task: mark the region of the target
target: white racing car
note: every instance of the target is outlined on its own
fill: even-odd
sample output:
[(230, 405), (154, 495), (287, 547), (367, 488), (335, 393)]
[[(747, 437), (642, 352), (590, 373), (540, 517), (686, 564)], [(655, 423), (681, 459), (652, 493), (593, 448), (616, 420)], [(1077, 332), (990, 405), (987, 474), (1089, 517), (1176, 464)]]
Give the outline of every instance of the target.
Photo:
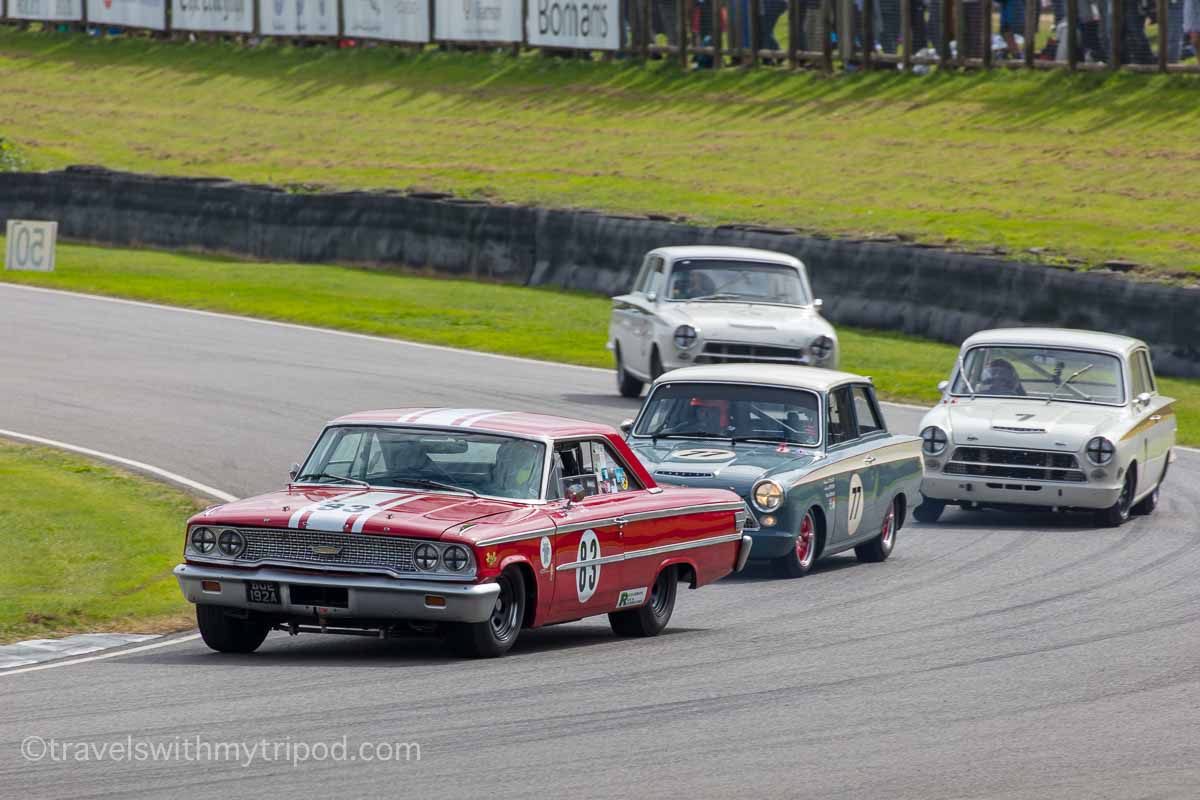
[(821, 300), (813, 298), (803, 263), (787, 254), (743, 248), (709, 246), (661, 247), (648, 253), (630, 293), (613, 298), (608, 347), (614, 354), (619, 392), (625, 397), (637, 397), (645, 385), (669, 370), (691, 365), (742, 362), (803, 365), (836, 368), (839, 348), (833, 327), (820, 315)]
[(1177, 431), (1172, 399), (1158, 393), (1147, 344), (1133, 338), (1084, 331), (1030, 328), (983, 331), (965, 341), (949, 381), (942, 382), (943, 401), (924, 416), (921, 426), (925, 464), (921, 503), (913, 513), (922, 522), (935, 522), (948, 504), (970, 509), (988, 507), (1093, 511), (1100, 525), (1119, 526), (1132, 514), (1153, 512), (1169, 465)]

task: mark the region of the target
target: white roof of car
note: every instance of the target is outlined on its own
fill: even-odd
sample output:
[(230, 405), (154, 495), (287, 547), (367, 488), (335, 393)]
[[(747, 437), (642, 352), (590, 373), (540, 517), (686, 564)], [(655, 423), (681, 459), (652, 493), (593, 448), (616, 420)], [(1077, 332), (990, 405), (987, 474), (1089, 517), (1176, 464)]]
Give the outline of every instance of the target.
[(1120, 335), (1082, 330), (1049, 328), (1007, 328), (982, 331), (972, 335), (963, 344), (963, 348), (984, 344), (1026, 345), (1097, 350), (1120, 354), (1126, 353), (1139, 346), (1146, 346), (1140, 340)]
[(671, 261), (688, 259), (715, 258), (767, 261), (795, 266), (803, 265), (798, 259), (786, 253), (750, 248), (708, 245), (699, 246), (670, 246), (657, 248), (651, 252), (658, 254)]
[(786, 365), (745, 363), (733, 363), (687, 367), (671, 371), (661, 376), (654, 384), (695, 381), (759, 384), (824, 392), (844, 383), (871, 383), (869, 378), (850, 373), (814, 367)]

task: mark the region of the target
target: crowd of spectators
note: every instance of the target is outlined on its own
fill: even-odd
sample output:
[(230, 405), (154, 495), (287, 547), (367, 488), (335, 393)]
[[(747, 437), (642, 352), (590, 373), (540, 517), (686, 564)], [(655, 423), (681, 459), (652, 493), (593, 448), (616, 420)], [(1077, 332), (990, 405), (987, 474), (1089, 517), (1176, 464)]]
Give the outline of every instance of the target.
[[(1026, 0), (994, 0), (993, 40), (985, 43), (984, 0), (963, 0), (962, 43), (950, 36), (949, 51), (955, 57), (962, 46), (965, 58), (981, 58), (987, 46), (995, 59), (1022, 58), (1026, 28)], [(783, 50), (780, 33), (787, 27), (788, 0), (757, 0), (758, 25), (747, 24), (753, 11), (750, 0), (721, 0), (722, 49), (750, 50), (753, 26), (759, 50)], [(1157, 22), (1157, 0), (1123, 0), (1119, 3), (1122, 22), (1118, 52), (1121, 63), (1153, 64), (1157, 59), (1146, 29)], [(1107, 62), (1110, 54), (1112, 0), (1074, 0), (1077, 4), (1076, 59), (1081, 62)], [(933, 55), (942, 50), (943, 31), (957, 31), (954, 0), (910, 0), (913, 51)], [(1200, 0), (1167, 0), (1167, 61), (1172, 64), (1195, 57), (1200, 45)], [(1067, 0), (1045, 0), (1033, 30), (1049, 25), (1036, 57), (1047, 60), (1067, 61)], [(873, 50), (894, 55), (902, 48), (901, 0), (874, 0), (872, 24)], [(822, 0), (799, 0), (798, 50), (820, 52), (826, 25)], [(693, 0), (687, 24), (690, 45), (711, 46), (714, 30), (713, 0)], [(678, 42), (680, 20), (676, 0), (650, 0), (652, 33), (670, 43)], [(855, 52), (862, 52), (863, 0), (853, 0), (853, 19), (846, 18), (841, 0), (833, 0), (834, 15), (828, 32), (837, 49), (840, 27), (851, 33)], [(629, 19), (631, 41), (640, 41), (640, 19)], [(708, 66), (712, 60), (702, 56), (695, 59), (699, 66)]]

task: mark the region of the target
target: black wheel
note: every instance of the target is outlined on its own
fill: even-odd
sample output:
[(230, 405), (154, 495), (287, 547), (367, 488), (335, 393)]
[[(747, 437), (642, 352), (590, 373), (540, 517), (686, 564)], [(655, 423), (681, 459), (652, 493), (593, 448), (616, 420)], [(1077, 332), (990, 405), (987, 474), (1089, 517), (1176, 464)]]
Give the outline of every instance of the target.
[(855, 547), (855, 554), (860, 562), (875, 563), (885, 561), (890, 555), (894, 548), (899, 525), (899, 517), (897, 511), (897, 503), (894, 499), (884, 519), (880, 533), (874, 538), (866, 543)]
[(490, 619), (476, 623), (459, 623), (450, 629), (448, 639), (453, 650), (461, 656), (480, 658), (498, 657), (506, 653), (514, 644), (522, 627), (525, 611), (525, 582), (519, 569), (510, 569), (503, 572), (497, 579), (500, 589)]
[(1168, 453), (1162, 474), (1152, 493), (1145, 497), (1132, 508), (1132, 514), (1139, 515), (1148, 515), (1154, 512), (1158, 505), (1160, 497), (1161, 487), (1166, 477), (1170, 459), (1170, 453)]
[(913, 509), (913, 517), (920, 522), (929, 524), (936, 523), (945, 509), (946, 503), (941, 501), (928, 499), (923, 497), (922, 502)]
[(621, 354), (619, 345), (617, 345), (615, 350), (616, 370), (616, 376), (619, 393), (624, 397), (633, 398), (639, 397), (645, 384), (631, 375), (625, 370)]
[(818, 543), (815, 519), (810, 509), (805, 515), (801, 523), (794, 545), (788, 553), (771, 561), (775, 573), (780, 577), (793, 578), (801, 577), (809, 573), (816, 559)]
[(1121, 493), (1116, 502), (1108, 508), (1096, 512), (1095, 516), (1097, 524), (1104, 527), (1119, 527), (1130, 518), (1132, 501), (1136, 485), (1136, 472), (1133, 468), (1127, 471)]
[(613, 632), (618, 636), (635, 637), (648, 637), (658, 635), (667, 625), (672, 614), (677, 592), (677, 577), (675, 567), (668, 567), (660, 572), (650, 590), (650, 596), (643, 606), (625, 611), (613, 612), (608, 615)]
[(207, 646), (216, 651), (228, 653), (250, 653), (255, 651), (265, 639), (270, 629), (270, 624), (251, 615), (248, 619), (241, 619), (229, 615), (229, 611), (221, 606), (197, 605), (196, 610), (197, 623), (203, 640)]
[(662, 365), (661, 359), (657, 347), (655, 347), (652, 352), (650, 362), (650, 377), (652, 382), (662, 375), (665, 371)]

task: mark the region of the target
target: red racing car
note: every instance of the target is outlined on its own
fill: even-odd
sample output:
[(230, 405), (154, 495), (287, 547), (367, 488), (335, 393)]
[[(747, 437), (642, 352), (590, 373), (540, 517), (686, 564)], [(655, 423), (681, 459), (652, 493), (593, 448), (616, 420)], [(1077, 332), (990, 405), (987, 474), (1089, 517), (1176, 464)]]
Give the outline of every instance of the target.
[(443, 632), (457, 653), (498, 657), (512, 646), (521, 630), (607, 613), (616, 635), (655, 636), (670, 621), (679, 581), (698, 588), (744, 566), (751, 540), (742, 533), (746, 510), (740, 497), (726, 490), (658, 487), (613, 428), (569, 419), (499, 411), (425, 408), (366, 412), (340, 418), (328, 424), (285, 490), (210, 508), (188, 520), (183, 564), (174, 569), (184, 595), (195, 604), (199, 629), (207, 646), (222, 652), (254, 652), (270, 631), (391, 634), (416, 630)]

